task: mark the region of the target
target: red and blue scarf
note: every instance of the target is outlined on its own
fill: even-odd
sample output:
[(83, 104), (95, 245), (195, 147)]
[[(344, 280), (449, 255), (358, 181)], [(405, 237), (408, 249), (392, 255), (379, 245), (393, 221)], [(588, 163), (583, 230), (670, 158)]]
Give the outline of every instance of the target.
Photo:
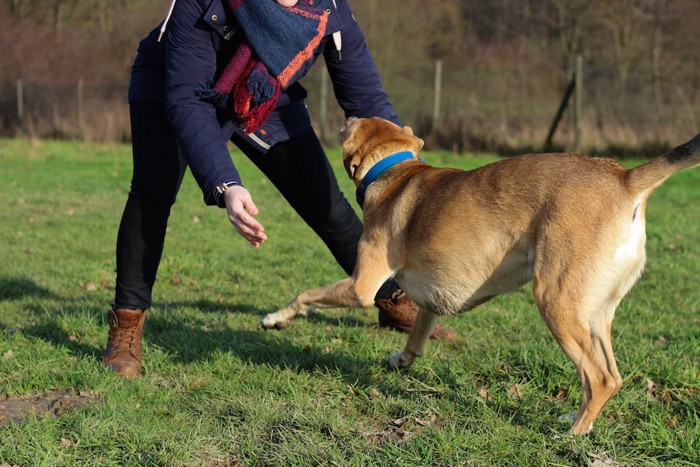
[(244, 39), (216, 82), (211, 86), (197, 92), (200, 98), (221, 107), (231, 105), (244, 133), (249, 135), (264, 123), (274, 109), (281, 90), (301, 78), (313, 63), (314, 52), (324, 36), (328, 18), (330, 0), (300, 0), (294, 7), (285, 8), (273, 0), (228, 0), (229, 5), (244, 35)]

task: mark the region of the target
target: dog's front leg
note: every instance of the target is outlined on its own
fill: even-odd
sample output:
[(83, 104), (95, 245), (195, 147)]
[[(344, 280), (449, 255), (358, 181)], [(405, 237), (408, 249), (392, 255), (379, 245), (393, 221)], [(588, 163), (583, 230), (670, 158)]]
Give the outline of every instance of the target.
[(366, 293), (362, 293), (353, 277), (350, 277), (326, 286), (305, 291), (298, 296), (286, 307), (276, 312), (266, 315), (259, 324), (260, 329), (283, 329), (291, 325), (291, 320), (297, 316), (305, 316), (308, 311), (314, 308), (345, 307), (370, 307), (374, 302), (374, 295), (380, 286), (371, 286)]
[(421, 308), (409, 336), (404, 350), (391, 356), (389, 363), (393, 368), (407, 368), (412, 365), (416, 358), (422, 356), (426, 342), (429, 338), (437, 324), (438, 318), (435, 314)]
[(303, 292), (285, 308), (265, 316), (258, 326), (264, 329), (282, 329), (290, 326), (290, 320), (297, 316), (304, 316), (310, 309), (317, 308), (348, 307), (369, 307), (373, 305), (375, 296), (382, 284), (396, 272), (390, 268), (386, 253), (387, 249), (386, 244), (373, 239), (369, 242), (365, 237), (366, 231), (358, 246), (358, 257), (355, 269), (352, 276), (329, 285)]

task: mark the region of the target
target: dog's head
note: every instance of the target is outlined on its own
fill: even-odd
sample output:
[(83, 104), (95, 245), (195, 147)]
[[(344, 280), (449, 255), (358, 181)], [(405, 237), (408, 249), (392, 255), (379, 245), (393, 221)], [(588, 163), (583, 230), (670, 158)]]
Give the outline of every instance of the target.
[(417, 154), (424, 145), (424, 141), (415, 136), (411, 128), (407, 126), (401, 127), (387, 120), (378, 117), (366, 118), (349, 117), (346, 121), (344, 126), (341, 130), (341, 136), (343, 143), (343, 160), (347, 173), (356, 185), (360, 184), (368, 171), (378, 162), (386, 157), (398, 152), (408, 150)]

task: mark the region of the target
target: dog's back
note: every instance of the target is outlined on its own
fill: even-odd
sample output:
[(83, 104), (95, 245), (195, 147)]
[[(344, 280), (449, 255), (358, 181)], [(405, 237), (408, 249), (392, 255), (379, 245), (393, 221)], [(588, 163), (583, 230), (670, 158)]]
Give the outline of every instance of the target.
[(612, 159), (587, 157), (571, 154), (534, 154), (507, 159), (470, 171), (465, 171), (418, 165), (387, 181), (381, 191), (392, 194), (385, 204), (380, 199), (366, 214), (374, 216), (379, 211), (403, 248), (396, 256), (404, 259), (396, 277), (414, 300), (439, 314), (449, 314), (469, 309), (497, 295), (514, 289), (528, 282), (538, 275), (555, 276), (559, 286), (573, 291), (589, 283), (593, 290), (599, 287), (594, 282), (619, 281), (615, 295), (624, 295), (640, 275), (645, 261), (644, 213), (647, 198), (673, 172), (700, 164), (699, 136), (689, 142), (637, 168), (626, 170)]

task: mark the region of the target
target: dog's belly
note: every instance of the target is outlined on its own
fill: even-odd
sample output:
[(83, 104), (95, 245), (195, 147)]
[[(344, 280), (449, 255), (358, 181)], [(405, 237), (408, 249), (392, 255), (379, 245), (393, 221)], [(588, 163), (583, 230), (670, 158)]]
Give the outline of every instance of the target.
[(423, 267), (407, 267), (397, 273), (396, 280), (411, 299), (420, 306), (440, 315), (449, 315), (469, 310), (500, 294), (512, 291), (532, 280), (533, 272), (534, 249), (514, 249), (501, 258), (499, 262), (488, 267), (470, 264), (467, 259), (435, 258), (427, 264), (423, 262)]

